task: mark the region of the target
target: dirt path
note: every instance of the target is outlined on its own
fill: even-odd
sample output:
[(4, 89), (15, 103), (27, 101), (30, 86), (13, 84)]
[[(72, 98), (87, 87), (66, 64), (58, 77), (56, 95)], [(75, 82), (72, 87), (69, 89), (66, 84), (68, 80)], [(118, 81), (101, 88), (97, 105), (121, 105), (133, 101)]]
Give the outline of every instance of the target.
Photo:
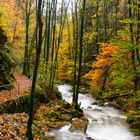
[(10, 90), (4, 90), (0, 91), (0, 103), (4, 102), (8, 100), (14, 99), (20, 96), (23, 96), (24, 95), (24, 91), (28, 89), (31, 85), (31, 81), (25, 76), (18, 73), (16, 73), (14, 74), (15, 80), (15, 84), (14, 88), (9, 91)]

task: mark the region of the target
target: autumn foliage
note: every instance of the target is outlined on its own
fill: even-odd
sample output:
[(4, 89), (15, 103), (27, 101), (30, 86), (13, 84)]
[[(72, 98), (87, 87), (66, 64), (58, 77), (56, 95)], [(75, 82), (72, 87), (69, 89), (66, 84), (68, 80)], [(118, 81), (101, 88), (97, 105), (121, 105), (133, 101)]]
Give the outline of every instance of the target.
[(92, 70), (84, 76), (88, 79), (90, 79), (91, 83), (90, 81), (91, 86), (95, 87), (96, 88), (100, 88), (103, 82), (103, 80), (106, 74), (107, 76), (110, 70), (111, 72), (111, 66), (112, 66), (114, 62), (113, 57), (118, 51), (118, 47), (113, 45), (109, 43), (110, 44), (106, 43), (101, 43), (100, 46), (101, 44), (101, 49), (99, 54), (97, 55), (96, 60), (96, 61), (92, 63)]
[(72, 29), (73, 31), (72, 25), (72, 21), (70, 20), (68, 20), (67, 23), (69, 27), (65, 28), (63, 32), (63, 34), (62, 41), (60, 45), (61, 45), (59, 50), (58, 59), (59, 62), (57, 62), (61, 65), (58, 66), (58, 77), (60, 77), (65, 80), (71, 79), (72, 81), (73, 75), (73, 65), (74, 65), (72, 60), (73, 58), (73, 54), (72, 56), (73, 50), (73, 46), (72, 37), (73, 39), (72, 35), (73, 33)]

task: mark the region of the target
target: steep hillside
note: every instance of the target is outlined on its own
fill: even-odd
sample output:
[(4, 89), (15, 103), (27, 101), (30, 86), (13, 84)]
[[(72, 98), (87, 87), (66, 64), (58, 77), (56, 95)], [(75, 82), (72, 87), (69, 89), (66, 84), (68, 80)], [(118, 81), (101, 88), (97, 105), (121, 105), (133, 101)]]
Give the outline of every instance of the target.
[(6, 89), (11, 87), (13, 83), (14, 79), (12, 73), (12, 71), (13, 61), (10, 55), (9, 50), (7, 46), (5, 44), (7, 40), (7, 37), (4, 32), (3, 29), (0, 28), (0, 90), (2, 89)]

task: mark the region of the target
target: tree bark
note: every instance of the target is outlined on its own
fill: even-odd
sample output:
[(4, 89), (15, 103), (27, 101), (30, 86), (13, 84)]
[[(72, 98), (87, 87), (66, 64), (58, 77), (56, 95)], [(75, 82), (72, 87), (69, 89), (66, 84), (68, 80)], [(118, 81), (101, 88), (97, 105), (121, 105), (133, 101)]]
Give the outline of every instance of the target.
[[(131, 52), (132, 54), (131, 60), (132, 58), (132, 63), (135, 76), (134, 79), (134, 89), (136, 92), (138, 84), (138, 80), (136, 79), (138, 79), (137, 74), (136, 64), (135, 59), (135, 50), (133, 47)], [(134, 47), (134, 37), (133, 33), (134, 31), (133, 27), (134, 27), (133, 23), (130, 23), (129, 29), (130, 33), (130, 38), (131, 42), (133, 45)], [(128, 0), (129, 8), (129, 17), (132, 21), (133, 20), (132, 5), (132, 4), (131, 0)]]
[(40, 59), (41, 50), (42, 42), (42, 25), (43, 27), (42, 20), (42, 15), (41, 10), (42, 4), (42, 0), (39, 0), (38, 5), (37, 13), (38, 31), (39, 36), (37, 49), (36, 54), (36, 62), (35, 64), (33, 77), (32, 86), (30, 97), (30, 101), (29, 114), (29, 118), (27, 124), (27, 131), (26, 135), (28, 139), (28, 140), (32, 140), (34, 139), (32, 133), (32, 127), (34, 112), (34, 102), (35, 94), (35, 90), (37, 79), (38, 70)]
[(30, 13), (29, 8), (30, 10), (29, 6), (30, 0), (27, 0), (26, 3), (26, 31), (25, 42), (25, 46), (24, 59), (23, 74), (25, 74), (27, 77), (29, 74), (29, 53), (28, 55), (29, 51), (29, 21), (30, 15), (29, 17)]
[(82, 8), (81, 17), (81, 22), (80, 33), (79, 48), (79, 59), (78, 74), (77, 85), (76, 89), (75, 100), (75, 108), (78, 108), (78, 97), (80, 85), (81, 76), (82, 64), (82, 60), (83, 46), (83, 35), (84, 31), (83, 33), (84, 21), (85, 11), (86, 1), (87, 0), (83, 0)]

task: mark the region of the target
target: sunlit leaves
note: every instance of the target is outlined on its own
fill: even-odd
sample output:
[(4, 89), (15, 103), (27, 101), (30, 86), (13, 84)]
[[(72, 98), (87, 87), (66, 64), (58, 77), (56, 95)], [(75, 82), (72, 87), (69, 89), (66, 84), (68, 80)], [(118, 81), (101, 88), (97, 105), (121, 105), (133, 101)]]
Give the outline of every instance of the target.
[(92, 65), (93, 65), (93, 70), (92, 70), (87, 74), (85, 76), (86, 78), (91, 79), (91, 85), (94, 87), (99, 88), (101, 86), (103, 78), (106, 72), (109, 71), (109, 68), (110, 70), (111, 66), (114, 62), (112, 58), (116, 53), (118, 51), (118, 47), (114, 46), (115, 45), (105, 43), (101, 43), (101, 51), (99, 55), (97, 55), (96, 60)]
[(72, 40), (73, 34), (72, 22), (73, 21), (69, 20), (68, 19), (69, 29), (68, 26), (65, 27), (63, 33), (61, 44), (60, 44), (61, 46), (59, 50), (58, 58), (59, 62), (57, 63), (59, 63), (58, 72), (58, 76), (62, 78), (63, 79), (72, 79), (73, 75), (73, 65), (74, 65), (72, 61), (73, 44)]
[(13, 38), (17, 37), (21, 36), (19, 37), (24, 36), (20, 34), (22, 33), (21, 30), (23, 30), (24, 26), (24, 23), (22, 18), (23, 16), (23, 12), (20, 8), (19, 5), (17, 5), (15, 1), (11, 0), (8, 1), (1, 1), (0, 4), (0, 12), (2, 13), (1, 17), (1, 21), (0, 24), (6, 32), (6, 33), (8, 37), (10, 42), (11, 41), (12, 43), (13, 39)]

